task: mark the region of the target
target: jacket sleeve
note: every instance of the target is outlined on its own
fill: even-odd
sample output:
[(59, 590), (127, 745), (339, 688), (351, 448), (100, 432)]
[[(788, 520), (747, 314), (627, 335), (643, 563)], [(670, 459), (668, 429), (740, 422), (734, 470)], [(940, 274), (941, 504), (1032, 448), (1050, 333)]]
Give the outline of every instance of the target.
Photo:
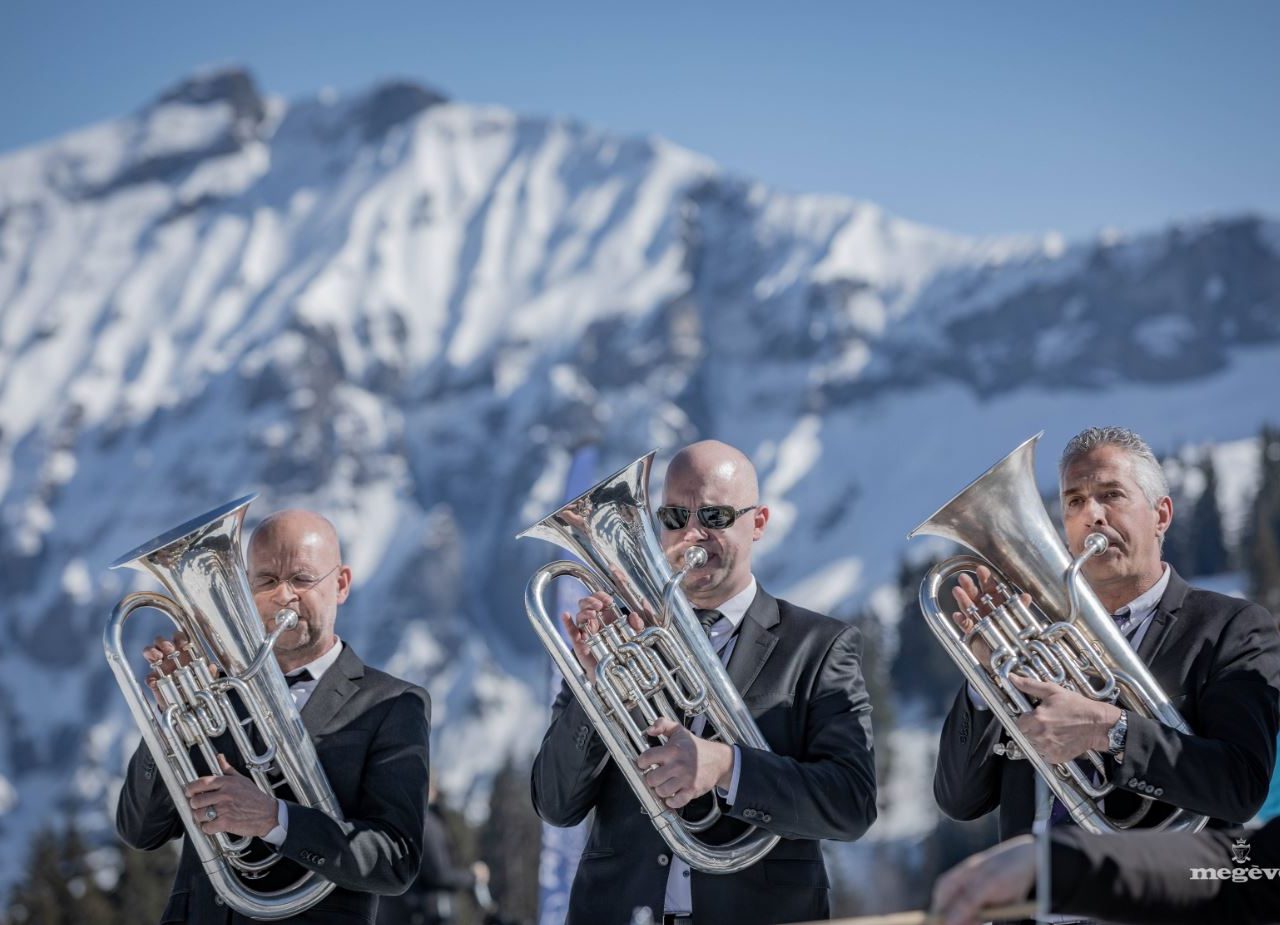
[(414, 686), (392, 700), (375, 733), (364, 759), (360, 802), (344, 821), (337, 821), (318, 809), (289, 803), (287, 835), (280, 849), (283, 855), (348, 890), (394, 895), (406, 891), (418, 875), (422, 858), (428, 781), (430, 702), (427, 692)]
[(819, 668), (804, 719), (806, 749), (801, 757), (785, 756), (759, 749), (740, 747), (741, 766), (738, 790), (729, 815), (787, 838), (853, 840), (861, 836), (876, 819), (876, 778), (869, 701), (860, 665), (860, 634), (856, 628), (848, 625), (834, 639)]
[(533, 806), (541, 819), (551, 825), (565, 827), (577, 825), (594, 807), (601, 788), (603, 771), (609, 759), (607, 748), (567, 685), (563, 684), (553, 705), (551, 722), (533, 762), (531, 788)]
[(1123, 760), (1112, 770), (1111, 781), (1119, 788), (1158, 796), (1161, 801), (1218, 819), (1241, 824), (1253, 817), (1265, 801), (1275, 761), (1277, 734), (1280, 730), (1280, 634), (1270, 613), (1256, 604), (1247, 604), (1230, 619), (1215, 642), (1214, 663), (1206, 683), (1196, 694), (1198, 728), (1191, 733), (1180, 732), (1156, 720), (1130, 714)]
[(116, 828), (121, 839), (132, 848), (143, 850), (153, 850), (184, 834), (184, 827), (146, 742), (142, 740), (131, 757), (117, 805)]
[(1001, 779), (1004, 758), (994, 753), (993, 748), (999, 741), (1003, 728), (992, 710), (982, 710), (973, 706), (966, 683), (961, 688), (943, 724), (934, 776), (934, 797), (939, 807), (947, 816), (960, 821), (974, 820), (997, 808), (1000, 801)]
[[(1200, 925), (1205, 922), (1268, 922), (1280, 920), (1280, 893), (1264, 871), (1280, 867), (1280, 822), (1274, 821), (1256, 833), (1208, 829), (1198, 833), (1133, 832), (1122, 835), (1091, 835), (1073, 827), (1056, 828), (1052, 836), (1051, 879), (1052, 908), (1055, 912), (1114, 921)], [(1233, 861), (1232, 842), (1242, 836), (1250, 846), (1250, 859), (1243, 865)]]

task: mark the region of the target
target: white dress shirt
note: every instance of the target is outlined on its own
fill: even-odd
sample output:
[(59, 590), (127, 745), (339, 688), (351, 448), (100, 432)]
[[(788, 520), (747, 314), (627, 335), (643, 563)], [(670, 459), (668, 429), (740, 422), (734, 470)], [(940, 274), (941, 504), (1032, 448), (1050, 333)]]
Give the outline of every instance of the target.
[[(297, 708), (300, 712), (308, 701), (323, 676), (337, 661), (342, 651), (342, 641), (335, 637), (335, 642), (326, 653), (311, 662), (288, 673), (286, 677), (298, 674), (305, 670), (311, 674), (311, 680), (297, 682), (289, 688)], [(263, 840), (274, 846), (280, 846), (286, 838), (288, 825), (287, 803), (278, 798), (277, 826), (264, 836)]]
[[(738, 640), (737, 631), (756, 595), (758, 587), (753, 575), (748, 586), (716, 608), (722, 616), (710, 629), (709, 637), (723, 664), (727, 665)], [(689, 866), (673, 853), (670, 863), (664, 903), (666, 914), (690, 915), (692, 911), (691, 874)], [(741, 762), (738, 748), (735, 744), (733, 770), (729, 789), (715, 788), (717, 795), (729, 805), (734, 803), (738, 787)], [(694, 735), (700, 735), (706, 724), (705, 716), (698, 716), (691, 725), (690, 730)]]

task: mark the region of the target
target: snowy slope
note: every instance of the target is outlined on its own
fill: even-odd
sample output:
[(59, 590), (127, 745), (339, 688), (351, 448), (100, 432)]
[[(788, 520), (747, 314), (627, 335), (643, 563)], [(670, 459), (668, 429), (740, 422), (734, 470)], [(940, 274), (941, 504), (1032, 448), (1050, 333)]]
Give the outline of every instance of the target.
[(542, 660), (519, 604), (526, 577), (552, 550), (512, 536), (556, 505), (573, 445), (601, 440), (603, 470), (702, 435), (726, 438), (754, 455), (774, 515), (757, 570), (767, 587), (845, 616), (891, 583), (907, 530), (1026, 435), (1046, 429), (1041, 474), (1050, 483), (1053, 454), (1077, 428), (1106, 421), (1133, 425), (1159, 448), (1249, 439), (1274, 411), (1280, 376), (1280, 234), (1275, 223), (1248, 216), (1183, 225), (1129, 240), (966, 239), (909, 223), (849, 198), (781, 195), (659, 138), (619, 137), (573, 122), (456, 103), (424, 88), (394, 82), (347, 99), (264, 100), (245, 73), (226, 71), (195, 76), (136, 113), (0, 159), (0, 840), (0, 882), (16, 875), (26, 834), (61, 800), (101, 827), (133, 737), (98, 643), (107, 612), (136, 579), (104, 569), (121, 552), (196, 513), (251, 490), (263, 492), (249, 519), (286, 504), (318, 507), (337, 522), (358, 582), (338, 628), (366, 659), (428, 685), (436, 702), (434, 753), (449, 792), (463, 793), (511, 752), (532, 750), (542, 732)]

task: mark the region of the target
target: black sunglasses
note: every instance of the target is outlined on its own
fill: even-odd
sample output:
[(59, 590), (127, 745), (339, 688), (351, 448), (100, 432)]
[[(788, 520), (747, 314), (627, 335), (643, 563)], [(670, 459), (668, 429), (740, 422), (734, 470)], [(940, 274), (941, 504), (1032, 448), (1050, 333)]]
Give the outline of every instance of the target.
[[(731, 527), (738, 517), (745, 513), (756, 509), (757, 505), (736, 509), (731, 505), (708, 505), (697, 509), (696, 514), (701, 525), (707, 529), (722, 530)], [(669, 530), (683, 529), (688, 522), (692, 512), (688, 508), (677, 506), (662, 506), (657, 509), (656, 515), (663, 527)]]

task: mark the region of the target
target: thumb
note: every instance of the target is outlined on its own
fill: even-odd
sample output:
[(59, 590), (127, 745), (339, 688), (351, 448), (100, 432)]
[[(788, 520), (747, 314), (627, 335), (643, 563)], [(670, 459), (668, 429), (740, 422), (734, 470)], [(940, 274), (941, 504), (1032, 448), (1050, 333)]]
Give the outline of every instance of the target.
[(660, 717), (651, 724), (645, 731), (647, 735), (665, 737), (669, 737), (678, 730), (682, 730), (684, 727), (667, 717)]
[(237, 770), (229, 763), (222, 752), (217, 754), (220, 770), (224, 775), (231, 776), (241, 776)]

